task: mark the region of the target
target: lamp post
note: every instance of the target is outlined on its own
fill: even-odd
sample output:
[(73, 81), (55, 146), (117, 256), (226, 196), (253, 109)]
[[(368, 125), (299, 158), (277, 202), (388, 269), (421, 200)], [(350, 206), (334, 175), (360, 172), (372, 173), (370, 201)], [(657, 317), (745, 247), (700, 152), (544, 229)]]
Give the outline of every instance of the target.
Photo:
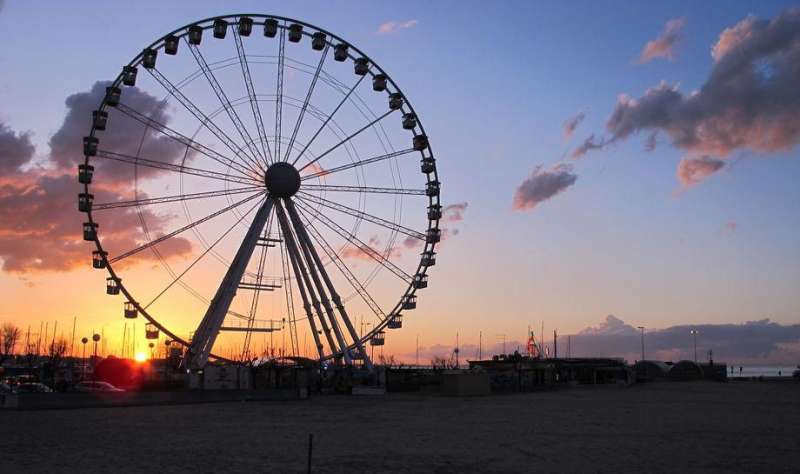
[(96, 333), (92, 335), (92, 339), (94, 343), (94, 351), (93, 372), (93, 379), (95, 379), (95, 371), (97, 360), (97, 349), (98, 343), (102, 337), (98, 334)]
[(698, 331), (693, 329), (689, 333), (693, 335), (694, 351), (694, 361), (697, 362), (697, 347), (696, 336), (697, 338)]
[(644, 339), (644, 333), (645, 327), (642, 326), (636, 327), (641, 330), (641, 360), (644, 361), (645, 359)]
[(85, 354), (86, 350), (86, 343), (87, 345), (89, 339), (86, 337), (82, 337), (81, 341), (83, 348), (82, 361), (81, 380), (85, 380), (86, 358)]

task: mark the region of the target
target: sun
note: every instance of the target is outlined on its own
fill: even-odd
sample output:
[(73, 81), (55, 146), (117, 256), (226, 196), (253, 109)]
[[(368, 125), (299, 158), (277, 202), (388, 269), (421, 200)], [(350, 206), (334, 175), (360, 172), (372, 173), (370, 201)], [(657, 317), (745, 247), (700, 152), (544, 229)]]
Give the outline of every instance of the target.
[(147, 357), (145, 353), (141, 352), (137, 352), (134, 357), (135, 361), (140, 362), (145, 362), (147, 359)]

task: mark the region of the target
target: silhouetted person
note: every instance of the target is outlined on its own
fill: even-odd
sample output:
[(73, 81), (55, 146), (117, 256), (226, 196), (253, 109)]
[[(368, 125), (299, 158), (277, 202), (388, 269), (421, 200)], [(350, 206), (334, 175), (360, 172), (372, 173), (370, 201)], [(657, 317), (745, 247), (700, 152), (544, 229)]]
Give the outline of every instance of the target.
[(742, 368), (740, 365), (739, 370), (740, 375), (742, 375), (743, 367)]

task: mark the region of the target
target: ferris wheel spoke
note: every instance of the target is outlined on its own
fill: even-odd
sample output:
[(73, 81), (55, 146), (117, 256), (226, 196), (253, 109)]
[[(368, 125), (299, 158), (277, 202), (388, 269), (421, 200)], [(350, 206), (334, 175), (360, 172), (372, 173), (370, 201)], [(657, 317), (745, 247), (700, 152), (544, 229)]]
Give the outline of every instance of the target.
[(380, 116), (379, 116), (366, 125), (339, 142), (335, 145), (316, 157), (316, 158), (310, 161), (298, 170), (301, 172), (306, 168), (310, 166), (337, 149), (342, 145), (374, 125), (395, 111), (394, 109), (391, 109)]
[(272, 153), (266, 135), (263, 119), (258, 102), (243, 43), (237, 28), (231, 25), (243, 76), (245, 83), (252, 112), (261, 144), (262, 151), (262, 155), (265, 159), (265, 165), (269, 165), (272, 160)]
[[(347, 316), (341, 301), (320, 260), (297, 214), (291, 199), (287, 198), (283, 200), (291, 222), (294, 228), (300, 249), (305, 259), (309, 273), (318, 293), (329, 322), (346, 363), (350, 364), (352, 360), (343, 335), (332, 306), (331, 301), (336, 305), (341, 317), (344, 321)], [(351, 324), (347, 318), (346, 324)]]
[(126, 252), (110, 260), (110, 263), (115, 263), (138, 253), (173, 237), (181, 233), (231, 210), (264, 194), (263, 190), (262, 192), (255, 194), (208, 215), (198, 220), (192, 222), (176, 230), (148, 242), (136, 248)]
[(197, 176), (207, 178), (239, 184), (254, 185), (259, 184), (259, 181), (254, 178), (246, 177), (241, 177), (209, 170), (202, 169), (169, 163), (118, 153), (100, 149), (96, 154), (97, 157), (130, 164), (137, 166), (141, 166)]
[[(303, 302), (303, 306), (314, 340), (320, 360), (324, 357), (324, 350), (323, 345), (319, 336), (321, 331), (317, 327), (312, 310), (312, 303), (306, 291), (307, 287), (307, 277), (303, 263), (300, 259), (294, 238), (279, 203), (276, 203), (276, 209), (280, 227), (285, 241), (290, 261), (301, 298)], [(331, 340), (331, 351), (335, 350)], [(329, 333), (326, 334), (330, 337)]]
[(195, 60), (209, 83), (223, 108), (236, 129), (239, 135), (250, 153), (249, 158), (257, 160), (259, 157), (266, 166), (266, 157), (262, 155), (240, 118), (238, 114), (228, 98), (205, 59), (197, 45), (191, 44), (185, 36), (184, 39), (185, 42), (194, 56)]
[(289, 267), (288, 257), (288, 253), (286, 249), (286, 244), (279, 224), (277, 230), (280, 242), (280, 254), (283, 282), (287, 308), (287, 314), (289, 321), (290, 342), (292, 347), (292, 353), (299, 356), (299, 342), (297, 338), (296, 327), (296, 319), (294, 305), (292, 283), (290, 276), (291, 271)]
[(344, 205), (327, 199), (300, 191), (298, 197), (302, 201), (308, 201), (311, 203), (320, 205), (330, 209), (334, 210), (374, 223), (390, 230), (396, 231), (410, 237), (424, 241), (426, 237), (423, 233), (414, 230), (396, 223)]
[(345, 240), (384, 267), (400, 279), (407, 283), (414, 278), (410, 275), (390, 261), (380, 252), (361, 240), (351, 232), (348, 231), (324, 214), (301, 202), (296, 203), (303, 209), (317, 217), (322, 223)]
[[(332, 354), (341, 353), (346, 347), (340, 337), (335, 319), (332, 313), (332, 309), (314, 268), (314, 264), (309, 255), (297, 230), (291, 231), (291, 225), (282, 206), (278, 202), (277, 209), (278, 218), (291, 240), (291, 244), (308, 294), (322, 328)], [(348, 354), (344, 354), (347, 362), (352, 362)]]
[(321, 55), (320, 59), (311, 82), (302, 106), (285, 153), (284, 161), (288, 162), (291, 151), (311, 98), (330, 47), (330, 44), (326, 43)]
[(204, 366), (216, 340), (237, 290), (245, 287), (242, 280), (259, 238), (268, 220), (275, 202), (271, 197), (267, 196), (255, 215), (232, 261), (219, 285), (215, 294), (202, 320), (195, 331), (184, 365), (190, 368), (198, 368)]
[(412, 148), (381, 155), (332, 168), (319, 171), (312, 174), (303, 176), (300, 181), (303, 181), (333, 174), (339, 172), (386, 160), (407, 154), (415, 152), (416, 150)]
[(208, 130), (214, 135), (236, 156), (257, 175), (262, 172), (261, 166), (207, 116), (172, 83), (156, 68), (146, 69), (156, 80), (166, 90), (179, 102)]
[(351, 192), (358, 193), (374, 193), (383, 194), (406, 195), (426, 195), (426, 190), (422, 189), (396, 188), (375, 187), (355, 186), (329, 185), (319, 185), (303, 184), (302, 188), (306, 190), (315, 191)]
[(264, 201), (259, 201), (254, 205), (245, 213), (232, 225), (227, 229), (205, 250), (189, 265), (179, 274), (174, 277), (172, 281), (143, 307), (146, 310), (151, 306), (172, 287), (181, 281), (184, 276), (198, 263), (208, 254), (212, 251), (215, 246), (220, 242), (250, 214), (254, 210)]
[(251, 169), (243, 166), (238, 162), (219, 153), (195, 141), (165, 125), (149, 117), (129, 106), (120, 102), (116, 108), (122, 113), (157, 131), (163, 135), (169, 137), (185, 146), (190, 148), (224, 166), (232, 168), (239, 174), (243, 176), (252, 178), (253, 172)]
[(320, 232), (316, 228), (308, 217), (306, 216), (304, 210), (298, 210), (305, 223), (306, 227), (311, 233), (314, 239), (327, 255), (334, 263), (345, 278), (365, 303), (369, 307), (379, 320), (383, 320), (386, 316), (384, 312), (367, 291), (364, 286), (335, 251)]
[(329, 114), (323, 123), (293, 161), (291, 165), (295, 165), (297, 162), (304, 154), (318, 136), (326, 127), (333, 117), (346, 102), (361, 82), (366, 76), (366, 75), (360, 77), (338, 104), (334, 110)]
[(259, 257), (253, 294), (251, 298), (250, 309), (248, 315), (247, 328), (241, 354), (241, 359), (249, 358), (249, 348), (251, 341), (253, 328), (255, 323), (263, 281), (264, 281), (264, 266), (266, 261), (268, 248), (269, 248), (268, 241), (271, 229), (274, 214), (270, 214), (269, 218), (261, 239), (264, 243), (261, 247)]
[[(315, 279), (316, 284), (320, 287), (320, 293), (324, 295), (324, 291), (318, 277), (321, 276), (335, 306), (359, 354), (364, 361), (366, 366), (371, 369), (371, 362), (367, 356), (341, 299), (332, 282), (322, 261), (319, 256), (313, 243), (292, 200), (288, 197), (285, 201), (288, 212), (304, 250), (309, 267), (319, 275)], [(351, 355), (347, 349), (347, 345), (329, 303), (323, 298), (323, 303), (327, 310), (341, 347), (346, 361), (350, 359)]]
[(278, 62), (277, 67), (276, 95), (275, 116), (275, 146), (276, 150), (275, 159), (276, 161), (281, 159), (282, 119), (283, 103), (284, 72), (285, 66), (285, 51), (286, 33), (287, 29), (284, 21), (284, 26), (280, 29), (279, 40)]
[(92, 211), (104, 210), (127, 207), (134, 207), (164, 203), (202, 199), (253, 192), (263, 190), (263, 186), (250, 186), (252, 187), (237, 188), (213, 191), (149, 198), (134, 200), (109, 202), (107, 203), (92, 203)]

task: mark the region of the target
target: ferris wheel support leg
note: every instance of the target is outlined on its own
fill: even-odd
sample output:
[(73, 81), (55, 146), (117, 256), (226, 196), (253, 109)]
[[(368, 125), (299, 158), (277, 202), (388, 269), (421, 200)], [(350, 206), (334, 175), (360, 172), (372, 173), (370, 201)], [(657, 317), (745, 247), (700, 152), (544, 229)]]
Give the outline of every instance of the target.
[[(330, 331), (327, 327), (319, 309), (319, 304), (313, 291), (303, 262), (300, 256), (294, 236), (281, 206), (279, 202), (276, 202), (276, 213), (284, 237), (291, 262), (303, 303), (305, 312), (312, 330), (320, 359), (324, 357), (323, 347), (311, 308), (314, 305), (332, 351), (335, 351), (335, 344), (330, 335)], [(311, 298), (309, 302), (309, 294)]]
[(331, 304), (319, 275), (319, 269), (323, 266), (318, 256), (307, 239), (307, 235), (297, 214), (290, 199), (285, 199), (286, 208), (293, 225), (310, 274), (329, 320), (335, 336), (341, 349), (342, 355), (348, 365), (352, 365), (352, 358), (349, 350), (347, 350), (348, 345), (345, 341)]
[[(303, 225), (299, 215), (291, 199), (286, 199), (286, 207), (293, 222), (294, 222), (299, 238), (303, 241), (327, 287), (333, 301), (349, 333), (364, 361), (365, 365), (371, 372), (373, 368), (372, 363), (365, 350), (348, 316), (340, 297), (333, 284), (317, 252), (307, 231)], [(346, 343), (342, 343), (342, 347), (346, 347)]]
[(194, 334), (189, 348), (181, 366), (187, 369), (202, 369), (206, 364), (211, 350), (231, 304), (256, 245), (259, 237), (267, 221), (273, 205), (273, 200), (268, 197), (258, 210), (234, 258), (206, 312), (204, 317)]

